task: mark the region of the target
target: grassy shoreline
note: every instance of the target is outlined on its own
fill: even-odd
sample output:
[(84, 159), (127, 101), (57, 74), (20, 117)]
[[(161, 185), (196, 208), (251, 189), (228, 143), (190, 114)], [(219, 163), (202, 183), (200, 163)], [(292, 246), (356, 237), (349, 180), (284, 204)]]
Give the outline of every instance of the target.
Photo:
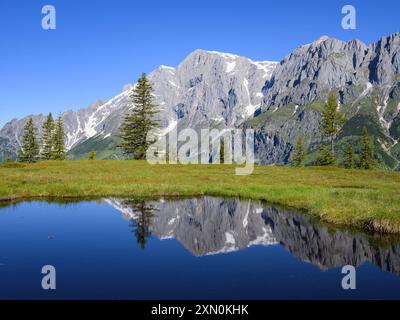
[(50, 161), (27, 165), (10, 163), (0, 165), (0, 200), (11, 200), (35, 198), (135, 197), (186, 196), (200, 196), (204, 195), (249, 198), (306, 211), (325, 222), (346, 226), (359, 228), (369, 231), (400, 234), (400, 172), (347, 170), (339, 168), (322, 168), (256, 167), (252, 176), (236, 176), (234, 165), (163, 165), (151, 166), (143, 161), (112, 161)]

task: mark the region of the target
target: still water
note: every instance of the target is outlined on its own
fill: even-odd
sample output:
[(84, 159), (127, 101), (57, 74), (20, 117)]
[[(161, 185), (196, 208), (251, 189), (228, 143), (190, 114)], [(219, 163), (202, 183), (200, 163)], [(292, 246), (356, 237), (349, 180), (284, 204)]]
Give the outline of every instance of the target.
[[(307, 215), (273, 207), (254, 201), (205, 197), (196, 199), (144, 201), (109, 199), (71, 203), (52, 203), (36, 201), (2, 205), (0, 209), (0, 299), (282, 299), (309, 299), (400, 298), (400, 238), (391, 238), (334, 228), (314, 221)], [(343, 290), (341, 283), (344, 276), (341, 272), (344, 265), (356, 266), (356, 290)], [(56, 290), (43, 290), (41, 284), (44, 275), (40, 272), (45, 264), (56, 268)]]

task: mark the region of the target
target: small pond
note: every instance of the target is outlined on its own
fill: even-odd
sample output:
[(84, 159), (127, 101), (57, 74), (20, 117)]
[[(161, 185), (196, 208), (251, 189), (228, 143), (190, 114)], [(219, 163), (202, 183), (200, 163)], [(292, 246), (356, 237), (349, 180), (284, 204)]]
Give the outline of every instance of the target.
[[(329, 227), (312, 220), (308, 215), (274, 207), (255, 201), (206, 197), (191, 199), (142, 201), (110, 198), (101, 200), (63, 203), (59, 202), (33, 201), (0, 205), (0, 299), (310, 299), (351, 299), (366, 298), (371, 299), (400, 298), (400, 239), (372, 235)], [(343, 290), (342, 285), (342, 266), (350, 265), (356, 267), (356, 290)], [(42, 290), (42, 267), (46, 265), (54, 266), (56, 273), (56, 290)]]

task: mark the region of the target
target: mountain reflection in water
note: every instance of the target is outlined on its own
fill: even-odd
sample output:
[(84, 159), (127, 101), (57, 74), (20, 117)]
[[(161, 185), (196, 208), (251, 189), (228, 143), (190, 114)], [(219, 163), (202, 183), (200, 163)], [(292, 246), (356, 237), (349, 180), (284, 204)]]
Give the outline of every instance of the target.
[(266, 206), (257, 201), (203, 197), (205, 198), (179, 200), (141, 201), (114, 199), (105, 199), (107, 203), (122, 213), (125, 218), (131, 221), (130, 225), (139, 245), (145, 250), (146, 239), (153, 235), (162, 240), (166, 239), (175, 238), (194, 256), (201, 256), (226, 253), (244, 249), (254, 245), (281, 245), (294, 256), (304, 262), (308, 262), (322, 269), (328, 269), (340, 267), (347, 265), (360, 266), (366, 262), (370, 262), (384, 270), (400, 275), (400, 241), (396, 239), (375, 238), (371, 235), (329, 227), (313, 221), (310, 216), (287, 210)]
[[(122, 199), (76, 200), (23, 201), (16, 204), (0, 203), (0, 299), (229, 299), (333, 299), (400, 299), (400, 237), (387, 237), (334, 227), (318, 222), (309, 215), (255, 201), (203, 197), (191, 199), (164, 199), (151, 201)], [(41, 271), (44, 265), (53, 265), (57, 271), (57, 291), (43, 290), (41, 284), (43, 275)], [(341, 271), (344, 265), (356, 266), (357, 290), (343, 290), (341, 283), (344, 276)]]

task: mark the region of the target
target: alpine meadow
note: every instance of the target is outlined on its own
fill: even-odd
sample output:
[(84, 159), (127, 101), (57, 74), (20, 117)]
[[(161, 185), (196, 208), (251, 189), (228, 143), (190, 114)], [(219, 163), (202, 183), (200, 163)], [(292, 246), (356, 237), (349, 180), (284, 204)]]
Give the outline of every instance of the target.
[[(387, 0), (378, 2), (357, 0), (345, 5), (339, 0), (320, 3), (315, 0), (295, 1), (204, 1), (200, 3), (150, 0), (144, 3), (124, 0), (89, 2), (54, 0), (45, 5), (36, 0), (20, 4), (6, 0), (2, 23), (0, 128), (0, 300), (136, 300), (131, 311), (141, 319), (174, 316), (189, 318), (198, 308), (210, 316), (254, 317), (264, 305), (250, 302), (269, 300), (309, 300), (400, 299), (400, 56), (399, 1)], [(218, 301), (208, 305), (196, 301)]]

